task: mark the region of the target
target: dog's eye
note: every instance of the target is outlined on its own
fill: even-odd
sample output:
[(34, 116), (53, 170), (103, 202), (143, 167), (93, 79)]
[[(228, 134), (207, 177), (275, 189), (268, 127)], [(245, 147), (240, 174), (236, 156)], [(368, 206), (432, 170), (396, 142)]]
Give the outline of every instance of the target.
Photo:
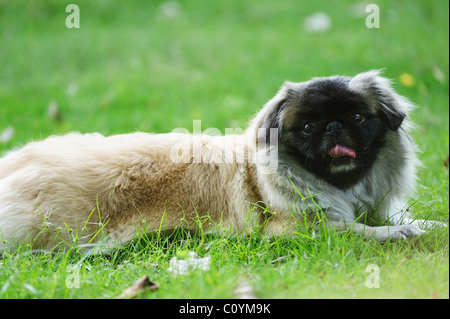
[(303, 127), (303, 132), (308, 135), (312, 132), (316, 125), (315, 124), (315, 123), (310, 122), (312, 123), (306, 123)]
[(354, 113), (350, 115), (350, 118), (354, 121), (358, 123), (362, 123), (364, 120), (365, 119), (363, 115), (359, 113)]

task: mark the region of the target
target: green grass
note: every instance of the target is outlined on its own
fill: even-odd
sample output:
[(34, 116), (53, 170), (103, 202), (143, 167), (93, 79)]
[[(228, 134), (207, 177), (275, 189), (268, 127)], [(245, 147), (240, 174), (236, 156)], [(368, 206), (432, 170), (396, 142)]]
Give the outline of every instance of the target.
[[(79, 253), (76, 247), (60, 252), (47, 253), (23, 249), (11, 254), (5, 253), (0, 264), (2, 269), (0, 290), (1, 298), (115, 298), (136, 280), (145, 275), (161, 286), (157, 291), (144, 293), (139, 297), (150, 298), (236, 298), (238, 284), (244, 281), (250, 285), (255, 295), (263, 298), (448, 298), (448, 250), (443, 249), (448, 243), (448, 234), (443, 236), (442, 231), (430, 232), (417, 241), (380, 244), (373, 241), (365, 241), (351, 233), (339, 234), (327, 231), (316, 238), (301, 236), (295, 239), (271, 238), (254, 235), (244, 237), (223, 235), (193, 235), (181, 230), (175, 236), (149, 235), (134, 241), (125, 247), (111, 250), (109, 254), (89, 255)], [(208, 271), (195, 270), (185, 275), (176, 277), (168, 271), (170, 258), (184, 254), (188, 251), (195, 251), (201, 256), (211, 256), (211, 267)], [(371, 264), (379, 267), (380, 288), (368, 288), (365, 283), (370, 274), (368, 268)], [(79, 288), (70, 288), (75, 271), (79, 279)], [(278, 262), (273, 262), (281, 257), (286, 257)]]
[[(384, 68), (386, 76), (394, 80), (396, 89), (420, 107), (411, 116), (418, 126), (414, 136), (422, 151), (420, 157), (425, 167), (419, 170), (418, 194), (412, 200), (414, 213), (417, 217), (448, 220), (448, 170), (442, 165), (449, 153), (449, 90), (448, 1), (376, 1), (380, 8), (380, 29), (366, 29), (364, 6), (356, 15), (353, 1), (226, 1), (179, 1), (179, 14), (172, 18), (165, 16), (161, 8), (163, 1), (76, 1), (81, 10), (81, 29), (67, 29), (65, 7), (74, 1), (0, 1), (0, 132), (10, 126), (14, 128), (14, 137), (5, 143), (0, 143), (0, 152), (18, 147), (28, 141), (71, 131), (100, 132), (106, 135), (136, 131), (169, 132), (178, 126), (192, 130), (192, 120), (202, 120), (202, 128), (245, 127), (248, 120), (277, 90), (284, 80), (303, 81), (312, 77), (339, 74), (352, 75), (369, 69)], [(144, 274), (161, 286), (158, 290), (140, 295), (147, 298), (233, 298), (240, 281), (246, 281), (256, 295), (263, 298), (449, 298), (448, 229), (430, 231), (417, 241), (383, 245), (348, 234), (325, 233), (314, 239), (302, 236), (294, 239), (279, 238), (196, 235), (160, 236), (152, 234), (108, 255), (87, 255), (79, 253), (75, 247), (62, 252), (31, 252), (24, 247), (13, 253), (5, 252), (0, 259), (0, 298), (113, 298)], [(171, 258), (185, 251), (195, 251), (201, 256), (211, 256), (211, 270), (197, 271), (175, 278), (167, 269)], [(312, 34), (303, 30), (303, 18), (317, 11), (323, 11), (332, 18), (332, 27), (324, 33)], [(366, 288), (366, 266), (376, 264), (380, 270), (380, 288)], [(66, 284), (72, 264), (79, 269), (80, 289), (68, 288)], [(50, 103), (56, 103), (62, 115), (62, 121), (52, 120), (46, 113)], [(414, 85), (404, 85), (399, 79), (405, 72), (414, 78)], [(278, 258), (287, 256), (282, 263), (271, 263)]]

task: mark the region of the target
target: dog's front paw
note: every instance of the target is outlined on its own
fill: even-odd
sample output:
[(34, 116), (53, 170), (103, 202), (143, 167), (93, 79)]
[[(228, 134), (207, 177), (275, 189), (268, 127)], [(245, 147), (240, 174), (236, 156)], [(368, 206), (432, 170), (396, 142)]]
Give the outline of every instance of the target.
[(416, 237), (424, 233), (425, 232), (416, 226), (412, 225), (398, 225), (396, 226), (390, 226), (374, 227), (372, 234), (376, 240), (380, 242), (395, 241), (404, 240)]

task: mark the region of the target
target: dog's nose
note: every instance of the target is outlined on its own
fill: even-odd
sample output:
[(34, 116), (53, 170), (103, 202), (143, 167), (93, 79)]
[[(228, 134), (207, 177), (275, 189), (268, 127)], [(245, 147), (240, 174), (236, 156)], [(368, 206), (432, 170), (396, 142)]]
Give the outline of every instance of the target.
[(336, 121), (328, 123), (328, 124), (326, 128), (327, 133), (331, 134), (335, 134), (339, 132), (342, 128), (342, 124)]

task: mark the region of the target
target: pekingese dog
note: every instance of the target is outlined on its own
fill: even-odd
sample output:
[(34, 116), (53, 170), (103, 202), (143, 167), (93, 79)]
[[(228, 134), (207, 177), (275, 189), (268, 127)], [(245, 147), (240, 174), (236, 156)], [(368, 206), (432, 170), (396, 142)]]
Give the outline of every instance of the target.
[(107, 236), (103, 238), (107, 244), (122, 244), (137, 236), (138, 230), (153, 231), (183, 227), (191, 230), (245, 232), (253, 228), (270, 235), (291, 235), (298, 230), (300, 217), (313, 222), (318, 213), (326, 217), (320, 219), (330, 228), (349, 230), (380, 241), (397, 240), (416, 236), (424, 232), (406, 216), (406, 200), (414, 189), (417, 163), (416, 147), (409, 133), (411, 126), (407, 116), (413, 105), (393, 90), (388, 79), (381, 77), (378, 71), (370, 71), (353, 77), (339, 76), (317, 78), (301, 83), (286, 82), (272, 100), (267, 103), (251, 122), (249, 128), (241, 135), (212, 136), (179, 133), (155, 134), (138, 133), (105, 137), (99, 134), (70, 134), (30, 143), (0, 159), (0, 246), (13, 248), (15, 242), (27, 241), (34, 247), (53, 248), (59, 242), (76, 237), (79, 244), (91, 244), (101, 240), (100, 230)]

